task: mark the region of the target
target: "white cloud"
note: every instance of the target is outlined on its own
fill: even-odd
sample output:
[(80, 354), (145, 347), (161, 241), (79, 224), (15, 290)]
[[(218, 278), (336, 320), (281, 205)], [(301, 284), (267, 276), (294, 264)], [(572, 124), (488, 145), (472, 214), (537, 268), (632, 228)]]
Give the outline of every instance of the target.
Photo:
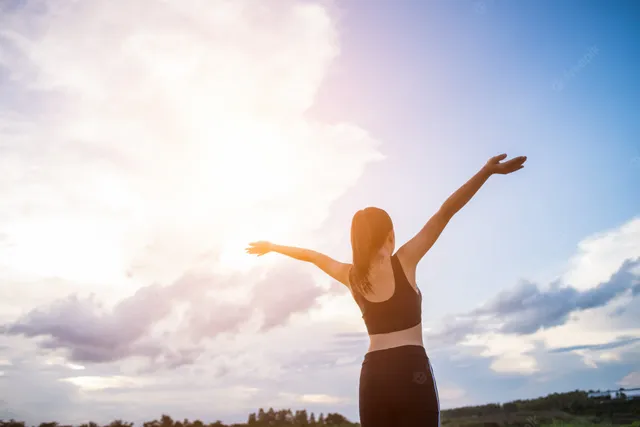
[(606, 362), (616, 361), (620, 361), (621, 359), (620, 355), (618, 353), (612, 352), (604, 352), (599, 355), (599, 360)]
[(0, 229), (6, 243), (0, 248), (3, 271), (33, 279), (56, 277), (74, 283), (74, 289), (110, 297), (113, 302), (151, 280), (168, 283), (190, 268), (215, 269), (217, 257), (240, 268), (250, 262), (241, 249), (251, 239), (268, 238), (292, 241), (307, 235), (326, 217), (330, 204), (356, 182), (366, 164), (381, 158), (374, 140), (363, 130), (349, 123), (322, 124), (306, 114), (324, 77), (339, 51), (334, 20), (327, 10), (315, 3), (287, 1), (268, 6), (246, 1), (231, 2), (165, 1), (160, 3), (137, 0), (124, 7), (111, 1), (30, 3), (0, 17), (0, 42), (6, 53), (1, 61), (13, 80), (7, 83), (22, 88), (21, 101), (30, 105), (25, 111), (6, 103), (1, 106), (12, 114), (0, 116), (2, 166), (9, 174), (0, 189), (3, 212)]
[(605, 306), (580, 312), (562, 325), (544, 329), (529, 335), (519, 335), (488, 332), (467, 337), (461, 344), (469, 347), (479, 356), (493, 359), (490, 366), (494, 372), (526, 375), (537, 374), (555, 368), (550, 365), (541, 366), (538, 360), (541, 349), (552, 351), (565, 349), (569, 352), (580, 356), (584, 366), (595, 369), (603, 364), (623, 361), (623, 354), (640, 347), (640, 342), (634, 341), (624, 342), (613, 348), (608, 348), (607, 345), (618, 339), (624, 341), (624, 337), (640, 337), (640, 329), (633, 323), (621, 325), (610, 319), (610, 306)]
[(67, 362), (64, 357), (58, 356), (56, 357), (50, 357), (45, 361), (45, 365), (57, 365), (66, 367), (72, 370), (84, 370), (85, 368), (84, 366), (77, 364)]
[[(493, 325), (484, 320), (480, 322), (485, 328), (467, 336), (459, 343), (469, 348), (474, 354), (491, 359), (490, 369), (499, 373), (530, 375), (534, 373), (542, 374), (554, 366), (542, 365), (538, 359), (542, 350), (568, 352), (579, 356), (585, 366), (596, 370), (600, 365), (625, 361), (624, 355), (640, 347), (640, 342), (628, 338), (640, 337), (640, 329), (634, 319), (638, 306), (638, 298), (633, 296), (631, 288), (637, 282), (627, 283), (634, 275), (624, 275), (614, 282), (616, 295), (610, 290), (592, 293), (582, 306), (594, 308), (575, 310), (575, 300), (567, 297), (577, 294), (546, 293), (547, 300), (542, 299), (542, 293), (536, 290), (535, 285), (529, 285), (527, 293), (517, 288), (499, 295), (482, 313), (493, 310), (512, 310), (513, 317), (507, 319), (519, 329), (528, 321), (523, 307), (508, 305), (520, 303), (509, 296), (512, 292), (542, 301), (534, 323), (535, 332), (510, 334), (497, 332), (503, 325), (499, 322)], [(580, 291), (592, 290), (595, 285), (612, 280), (612, 275), (619, 270), (625, 261), (640, 258), (640, 218), (635, 218), (617, 228), (585, 238), (578, 245), (579, 251), (571, 260), (569, 269), (563, 278)], [(567, 312), (568, 318), (548, 326), (537, 322), (544, 322), (549, 314), (557, 313), (558, 308)], [(468, 324), (460, 323), (463, 333), (469, 333), (480, 317)], [(595, 304), (601, 299), (607, 300), (605, 305)], [(640, 271), (632, 270), (638, 279)], [(612, 316), (620, 311), (624, 315)]]
[(448, 385), (446, 386), (438, 386), (438, 397), (442, 400), (447, 402), (451, 407), (451, 404), (456, 404), (467, 395), (466, 391), (463, 389), (454, 385)]
[(350, 403), (353, 399), (341, 397), (322, 394), (304, 394), (297, 397), (297, 401), (304, 403), (313, 403), (334, 404)]
[[(10, 86), (15, 97), (0, 99), (0, 165), (5, 176), (0, 185), (0, 320), (5, 325), (33, 310), (77, 293), (80, 302), (99, 301), (101, 310), (85, 317), (84, 329), (118, 324), (108, 313), (141, 288), (155, 284), (166, 287), (187, 272), (211, 279), (205, 298), (180, 298), (182, 305), (153, 325), (152, 339), (179, 347), (190, 338), (175, 327), (178, 321), (205, 309), (211, 298), (224, 296), (227, 311), (235, 311), (278, 260), (248, 258), (242, 250), (248, 241), (266, 238), (287, 242), (314, 241), (315, 228), (327, 217), (331, 204), (356, 183), (368, 163), (382, 159), (375, 140), (364, 130), (351, 123), (320, 123), (307, 112), (339, 51), (336, 19), (322, 3), (287, 1), (259, 5), (250, 0), (201, 2), (197, 0), (133, 1), (124, 5), (104, 0), (79, 2), (50, 0), (23, 3), (0, 13), (0, 45), (1, 89)], [(81, 399), (91, 399), (93, 410), (118, 402), (126, 414), (156, 413), (158, 405), (193, 411), (186, 417), (213, 411), (228, 416), (253, 408), (252, 396), (265, 402), (275, 393), (283, 376), (281, 342), (312, 342), (320, 348), (330, 334), (320, 326), (314, 336), (302, 328), (256, 333), (256, 326), (237, 331), (233, 341), (218, 335), (200, 343), (203, 354), (179, 372), (202, 369), (200, 375), (187, 375), (189, 384), (178, 386), (179, 375), (159, 366), (160, 383), (140, 385), (138, 375), (147, 366), (137, 357), (114, 363), (72, 365), (63, 353), (46, 348), (47, 339), (26, 340), (10, 336), (11, 354), (22, 358), (20, 364), (5, 370), (5, 381), (20, 377), (21, 370), (29, 369), (33, 376), (8, 403), (18, 411), (26, 410), (25, 400), (40, 381), (49, 385), (41, 391), (61, 390), (42, 415), (81, 420), (83, 414), (73, 410), (77, 390), (91, 391)], [(271, 325), (284, 321), (272, 308), (286, 303), (289, 310), (299, 309), (301, 302), (270, 297), (263, 308)], [(329, 392), (296, 390), (295, 396), (318, 402), (333, 398)], [(300, 284), (299, 275), (280, 285), (315, 295), (312, 282)], [(201, 330), (216, 324), (215, 312), (225, 311), (216, 305), (210, 316), (193, 320)], [(151, 395), (154, 403), (139, 410), (125, 405)], [(352, 359), (341, 353), (338, 362), (346, 369)], [(210, 399), (218, 402), (216, 408), (197, 409)], [(136, 328), (135, 321), (117, 329), (127, 333)], [(82, 369), (83, 376), (69, 376), (69, 371)], [(165, 380), (178, 391), (167, 394)], [(316, 313), (331, 312), (331, 308), (316, 307)], [(196, 378), (203, 383), (192, 393)], [(240, 284), (235, 273), (243, 269)], [(320, 303), (333, 304), (330, 297)]]
[(536, 359), (527, 353), (534, 349), (534, 345), (531, 341), (524, 339), (520, 336), (494, 333), (490, 332), (485, 334), (470, 336), (461, 344), (466, 346), (480, 348), (479, 354), (480, 356), (492, 358), (491, 369), (499, 373), (503, 373), (529, 375), (538, 371)]
[(630, 388), (635, 388), (640, 387), (640, 371), (636, 371), (638, 372), (632, 372), (627, 375), (618, 382), (618, 383), (621, 387)]
[(139, 387), (143, 385), (139, 380), (132, 378), (121, 376), (112, 376), (108, 377), (94, 376), (79, 376), (77, 377), (71, 377), (60, 379), (63, 381), (73, 384), (81, 389), (81, 390), (88, 391), (102, 390), (112, 388), (122, 388)]
[(626, 260), (640, 257), (640, 218), (635, 218), (616, 228), (600, 232), (581, 241), (578, 245), (577, 254), (573, 256), (569, 263), (569, 268), (563, 277), (565, 283), (579, 289), (588, 289), (608, 280), (620, 267)]

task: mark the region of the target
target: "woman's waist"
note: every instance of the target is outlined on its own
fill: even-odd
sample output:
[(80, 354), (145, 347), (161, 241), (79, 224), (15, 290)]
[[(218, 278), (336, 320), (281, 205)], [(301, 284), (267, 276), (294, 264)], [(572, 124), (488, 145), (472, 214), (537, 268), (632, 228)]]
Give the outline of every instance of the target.
[(399, 331), (396, 331), (388, 333), (369, 335), (370, 343), (367, 353), (403, 346), (416, 346), (423, 347), (422, 324), (420, 323), (413, 327)]

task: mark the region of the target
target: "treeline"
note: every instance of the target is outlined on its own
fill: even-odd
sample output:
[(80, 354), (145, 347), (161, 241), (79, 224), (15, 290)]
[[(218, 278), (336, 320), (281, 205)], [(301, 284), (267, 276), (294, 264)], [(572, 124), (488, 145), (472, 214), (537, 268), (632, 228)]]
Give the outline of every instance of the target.
[[(443, 410), (441, 414), (442, 425), (457, 425), (464, 418), (489, 418), (510, 420), (509, 424), (514, 425), (514, 418), (545, 413), (566, 414), (578, 417), (588, 417), (594, 419), (606, 420), (619, 425), (633, 422), (640, 419), (640, 399), (601, 399), (589, 398), (586, 391), (575, 390), (571, 392), (550, 394), (546, 396), (527, 400), (516, 400), (502, 404), (494, 403)], [(265, 410), (260, 408), (257, 413), (250, 413), (246, 423), (225, 424), (218, 420), (209, 424), (198, 420), (173, 420), (169, 415), (164, 415), (158, 420), (144, 422), (141, 427), (297, 427), (308, 426), (357, 427), (360, 423), (353, 423), (339, 413), (316, 414), (302, 410), (281, 409), (276, 411), (272, 408)], [(133, 427), (133, 423), (120, 420), (116, 420), (102, 426), (92, 422), (82, 424), (77, 427)], [(0, 420), (0, 427), (28, 427), (25, 423), (13, 420), (5, 421)], [(40, 423), (38, 427), (73, 427), (54, 422)]]
[(317, 418), (313, 412), (309, 413), (305, 410), (296, 410), (294, 414), (290, 409), (286, 409), (275, 411), (271, 407), (265, 412), (261, 407), (258, 412), (249, 414), (247, 426), (277, 426), (281, 425), (306, 426), (354, 426), (358, 424), (352, 423), (345, 417), (338, 413), (327, 413), (326, 417), (322, 412)]
[(452, 409), (442, 411), (442, 419), (489, 415), (503, 413), (551, 411), (559, 411), (578, 416), (607, 416), (622, 413), (637, 415), (640, 420), (640, 399), (602, 399), (590, 398), (587, 391), (576, 390), (571, 392), (561, 393), (553, 393), (543, 397), (525, 400), (517, 400), (502, 404), (494, 403), (476, 406), (471, 406)]
[[(169, 415), (162, 415), (160, 420), (143, 422), (142, 427), (247, 427), (251, 426), (258, 427), (266, 426), (275, 427), (329, 426), (334, 427), (358, 427), (360, 423), (352, 423), (345, 417), (338, 413), (320, 413), (317, 417), (313, 412), (309, 413), (305, 410), (298, 410), (294, 412), (290, 409), (283, 409), (276, 411), (272, 408), (265, 410), (260, 408), (258, 412), (249, 414), (247, 422), (241, 423), (225, 424), (219, 420), (211, 423), (206, 423), (199, 420), (191, 421), (187, 419), (182, 421), (174, 420)], [(115, 420), (108, 424), (102, 425), (93, 422), (83, 423), (77, 427), (133, 427), (134, 423), (119, 420)], [(28, 427), (24, 422), (12, 420), (6, 421), (0, 419), (0, 427)], [(44, 422), (36, 427), (75, 427), (73, 426), (60, 424), (56, 422)]]

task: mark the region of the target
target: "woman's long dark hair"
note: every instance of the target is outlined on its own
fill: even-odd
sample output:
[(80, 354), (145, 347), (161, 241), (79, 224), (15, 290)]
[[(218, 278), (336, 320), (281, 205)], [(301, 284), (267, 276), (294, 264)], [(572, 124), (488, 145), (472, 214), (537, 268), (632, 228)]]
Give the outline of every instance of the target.
[(373, 207), (368, 207), (357, 212), (352, 219), (351, 234), (351, 241), (353, 256), (353, 265), (351, 269), (349, 278), (351, 286), (358, 290), (363, 294), (371, 291), (372, 287), (369, 281), (369, 273), (372, 259), (376, 253), (380, 250), (393, 227), (392, 221), (387, 212), (379, 208)]

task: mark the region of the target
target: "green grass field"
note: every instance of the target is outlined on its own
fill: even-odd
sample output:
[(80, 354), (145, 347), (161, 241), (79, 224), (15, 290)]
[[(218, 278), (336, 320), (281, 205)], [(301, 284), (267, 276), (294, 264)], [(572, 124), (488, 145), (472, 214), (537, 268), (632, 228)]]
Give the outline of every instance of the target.
[(613, 420), (595, 416), (576, 416), (560, 411), (538, 411), (540, 412), (514, 413), (506, 415), (500, 414), (443, 419), (441, 423), (443, 427), (588, 427), (592, 426), (609, 427), (640, 427), (640, 421), (637, 416), (630, 414), (614, 414)]

